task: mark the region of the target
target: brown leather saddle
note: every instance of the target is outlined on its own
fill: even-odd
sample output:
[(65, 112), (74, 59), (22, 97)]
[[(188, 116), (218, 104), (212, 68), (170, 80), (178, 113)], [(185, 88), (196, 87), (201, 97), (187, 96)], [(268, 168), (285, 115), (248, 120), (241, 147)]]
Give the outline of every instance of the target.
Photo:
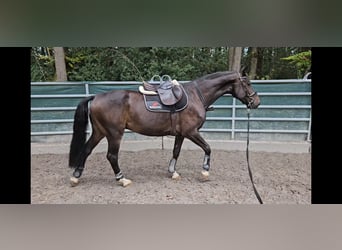
[[(160, 78), (160, 82), (158, 83), (153, 83), (143, 82), (142, 88), (139, 88), (140, 92), (146, 95), (156, 95), (158, 94), (162, 103), (163, 104), (169, 106), (174, 105), (179, 102), (182, 98), (184, 93), (184, 90), (180, 84), (175, 80), (171, 80), (171, 76), (165, 75)], [(153, 81), (155, 77), (154, 75), (151, 80)]]
[[(152, 77), (150, 82), (145, 82), (145, 80), (141, 86), (139, 86), (139, 90), (143, 95), (146, 109), (152, 112), (167, 112), (171, 113), (183, 111), (187, 107), (188, 103), (188, 96), (182, 85), (175, 80), (171, 80), (171, 76), (165, 75), (162, 77), (156, 75)], [(154, 80), (158, 76), (159, 81)]]

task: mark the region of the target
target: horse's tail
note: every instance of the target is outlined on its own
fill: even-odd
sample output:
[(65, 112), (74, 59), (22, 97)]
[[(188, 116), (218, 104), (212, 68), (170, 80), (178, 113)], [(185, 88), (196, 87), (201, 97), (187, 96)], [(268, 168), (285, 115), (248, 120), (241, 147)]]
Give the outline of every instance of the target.
[(78, 163), (79, 156), (84, 145), (86, 140), (86, 132), (88, 121), (88, 102), (94, 99), (95, 96), (90, 96), (81, 101), (78, 105), (74, 116), (73, 133), (70, 147), (69, 158), (69, 167), (72, 168), (76, 168)]

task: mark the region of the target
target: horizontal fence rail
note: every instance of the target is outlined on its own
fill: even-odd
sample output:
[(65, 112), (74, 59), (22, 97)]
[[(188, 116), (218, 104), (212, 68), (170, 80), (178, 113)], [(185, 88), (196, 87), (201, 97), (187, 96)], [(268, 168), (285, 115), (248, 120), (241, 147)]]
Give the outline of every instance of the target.
[[(262, 139), (268, 134), (291, 134), (293, 138), (297, 138), (296, 135), (301, 135), (301, 140), (311, 141), (311, 80), (303, 80), (294, 79), (290, 80), (252, 80), (251, 82), (261, 99), (261, 104), (257, 110), (252, 110), (250, 120), (251, 124), (250, 128), (250, 132), (254, 134), (256, 139)], [(36, 136), (67, 135), (72, 135), (73, 114), (79, 101), (83, 98), (89, 96), (114, 89), (127, 89), (136, 90), (141, 83), (133, 81), (129, 82), (108, 81), (104, 82), (31, 82), (31, 139)], [(247, 118), (245, 114), (246, 106), (228, 94), (219, 98), (213, 105), (214, 111), (207, 112), (206, 122), (200, 131), (207, 134), (207, 138), (216, 133), (220, 139), (222, 133), (229, 133), (230, 137), (227, 139), (239, 139), (246, 135), (247, 131)], [(86, 133), (91, 133), (90, 125)], [(186, 83), (186, 81), (178, 81), (181, 83)], [(126, 130), (127, 134), (133, 132)]]

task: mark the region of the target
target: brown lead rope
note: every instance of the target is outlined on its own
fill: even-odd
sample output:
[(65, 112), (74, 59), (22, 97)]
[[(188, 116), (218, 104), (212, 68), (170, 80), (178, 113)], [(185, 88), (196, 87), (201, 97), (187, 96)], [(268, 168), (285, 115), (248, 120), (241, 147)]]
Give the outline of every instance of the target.
[(262, 200), (255, 186), (253, 179), (252, 173), (250, 168), (249, 159), (249, 132), (250, 114), (250, 110), (248, 107), (247, 112), (248, 116), (247, 129), (247, 144), (246, 153), (248, 169), (249, 174), (251, 182), (252, 182), (254, 192), (260, 204), (263, 204)]

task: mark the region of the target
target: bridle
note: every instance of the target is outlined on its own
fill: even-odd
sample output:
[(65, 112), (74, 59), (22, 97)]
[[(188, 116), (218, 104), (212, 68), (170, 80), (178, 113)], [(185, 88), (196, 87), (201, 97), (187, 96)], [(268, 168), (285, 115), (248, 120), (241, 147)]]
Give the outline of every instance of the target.
[(251, 106), (254, 102), (256, 100), (252, 97), (254, 96), (258, 93), (256, 91), (252, 91), (254, 92), (250, 94), (247, 94), (247, 97), (251, 99), (250, 100), (247, 105), (248, 108), (251, 108)]
[(255, 101), (253, 97), (258, 94), (257, 93), (256, 91), (251, 92), (253, 93), (248, 93), (248, 90), (244, 83), (244, 81), (243, 77), (240, 76), (239, 78), (242, 83), (243, 83), (242, 86), (244, 87), (246, 94), (247, 92), (246, 96), (250, 99), (248, 103), (247, 104), (247, 108), (251, 108), (251, 106), (254, 102)]

